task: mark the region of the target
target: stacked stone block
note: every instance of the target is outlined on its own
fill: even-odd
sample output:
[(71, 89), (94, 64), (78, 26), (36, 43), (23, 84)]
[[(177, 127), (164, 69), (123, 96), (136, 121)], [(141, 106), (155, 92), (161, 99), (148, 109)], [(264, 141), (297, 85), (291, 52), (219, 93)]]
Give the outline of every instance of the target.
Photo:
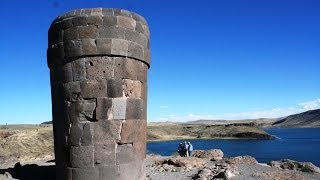
[(146, 151), (146, 128), (147, 88), (147, 73), (150, 63), (149, 40), (149, 31), (145, 19), (139, 15), (125, 10), (100, 8), (82, 9), (69, 12), (55, 19), (51, 25), (49, 31), (48, 64), (50, 71), (55, 152), (57, 172), (57, 179), (80, 180), (103, 180), (120, 179), (124, 180), (145, 179), (144, 163)]

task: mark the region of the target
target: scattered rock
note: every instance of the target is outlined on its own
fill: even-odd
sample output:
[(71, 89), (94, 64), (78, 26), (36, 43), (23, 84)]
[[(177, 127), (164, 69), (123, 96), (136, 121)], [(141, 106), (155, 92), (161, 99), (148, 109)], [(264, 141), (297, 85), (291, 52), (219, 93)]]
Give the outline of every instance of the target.
[(299, 171), (312, 173), (316, 173), (320, 174), (320, 168), (316, 166), (312, 163), (308, 162), (300, 162), (288, 159), (283, 159), (285, 160), (276, 161), (272, 161), (268, 163), (269, 166), (287, 170), (295, 170)]
[(198, 173), (193, 176), (193, 179), (199, 180), (216, 179), (229, 179), (239, 174), (238, 170), (233, 166), (227, 164), (223, 162), (219, 163), (209, 164), (206, 164), (206, 165), (203, 169), (199, 170)]
[(193, 157), (201, 158), (205, 158), (216, 161), (218, 160), (222, 160), (224, 154), (223, 154), (222, 150), (218, 149), (213, 149), (211, 150), (206, 150), (208, 151), (202, 150), (197, 150), (193, 151), (192, 156)]
[(241, 164), (257, 164), (258, 162), (255, 158), (247, 155), (245, 156), (239, 156), (227, 159), (226, 161), (227, 163), (236, 165)]
[(307, 179), (303, 176), (299, 174), (290, 172), (274, 171), (270, 171), (272, 172), (261, 172), (253, 174), (252, 177), (259, 179), (268, 180), (299, 180), (303, 180)]
[(206, 161), (203, 159), (192, 157), (188, 158), (182, 157), (175, 157), (163, 158), (153, 157), (154, 161), (154, 165), (158, 171), (162, 172), (166, 171), (167, 172), (180, 172), (189, 171), (194, 168), (202, 168), (204, 165)]

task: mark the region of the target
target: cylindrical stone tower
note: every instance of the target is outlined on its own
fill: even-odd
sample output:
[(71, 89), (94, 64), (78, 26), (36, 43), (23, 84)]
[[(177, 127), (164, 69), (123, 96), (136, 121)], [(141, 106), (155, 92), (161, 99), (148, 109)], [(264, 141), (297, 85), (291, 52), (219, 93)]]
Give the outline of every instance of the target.
[(55, 154), (58, 180), (104, 180), (119, 179), (124, 180), (145, 179), (145, 170), (144, 163), (146, 152), (146, 134), (147, 84), (147, 72), (150, 65), (149, 38), (149, 31), (145, 19), (139, 15), (125, 10), (100, 8), (82, 9), (69, 12), (55, 19), (49, 28), (48, 64), (50, 72)]

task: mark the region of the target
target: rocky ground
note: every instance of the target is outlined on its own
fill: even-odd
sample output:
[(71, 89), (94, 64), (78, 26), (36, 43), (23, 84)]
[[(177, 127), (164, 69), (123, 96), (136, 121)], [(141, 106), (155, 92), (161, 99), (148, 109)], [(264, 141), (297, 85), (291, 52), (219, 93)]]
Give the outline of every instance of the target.
[(247, 156), (241, 156), (229, 158), (223, 157), (223, 152), (220, 150), (212, 150), (210, 151), (201, 151), (195, 152), (191, 158), (177, 157), (163, 157), (154, 155), (147, 158), (147, 176), (150, 180), (173, 179), (181, 180), (192, 179), (206, 180), (217, 179), (221, 179), (248, 180), (252, 179), (281, 180), (297, 180), (320, 179), (320, 169), (311, 163), (302, 163), (290, 160), (275, 161), (265, 164), (258, 163), (253, 157)]
[[(273, 161), (267, 164), (258, 163), (254, 158), (249, 156), (227, 157), (223, 157), (223, 152), (217, 149), (216, 150), (202, 151), (195, 151), (192, 157), (167, 156), (167, 157), (156, 155), (148, 155), (146, 159), (146, 175), (148, 180), (188, 180), (186, 179), (205, 180), (219, 179), (250, 180), (260, 179), (271, 180), (313, 180), (320, 179), (320, 169), (311, 163), (303, 163), (291, 160)], [(37, 180), (39, 179), (54, 180), (54, 165), (53, 161), (44, 161), (39, 160), (32, 162), (28, 162), (32, 164), (17, 163), (11, 167), (0, 167), (0, 179), (12, 179)]]

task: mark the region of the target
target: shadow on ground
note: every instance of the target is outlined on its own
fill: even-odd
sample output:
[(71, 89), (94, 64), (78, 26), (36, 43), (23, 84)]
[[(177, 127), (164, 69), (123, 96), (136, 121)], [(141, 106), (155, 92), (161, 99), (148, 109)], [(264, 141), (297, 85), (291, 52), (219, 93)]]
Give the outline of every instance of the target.
[(5, 174), (3, 173), (7, 172), (11, 174), (12, 178), (16, 179), (25, 180), (55, 180), (55, 165), (45, 166), (39, 166), (35, 164), (21, 166), (18, 162), (14, 167), (15, 168), (1, 169), (0, 170), (0, 174)]

